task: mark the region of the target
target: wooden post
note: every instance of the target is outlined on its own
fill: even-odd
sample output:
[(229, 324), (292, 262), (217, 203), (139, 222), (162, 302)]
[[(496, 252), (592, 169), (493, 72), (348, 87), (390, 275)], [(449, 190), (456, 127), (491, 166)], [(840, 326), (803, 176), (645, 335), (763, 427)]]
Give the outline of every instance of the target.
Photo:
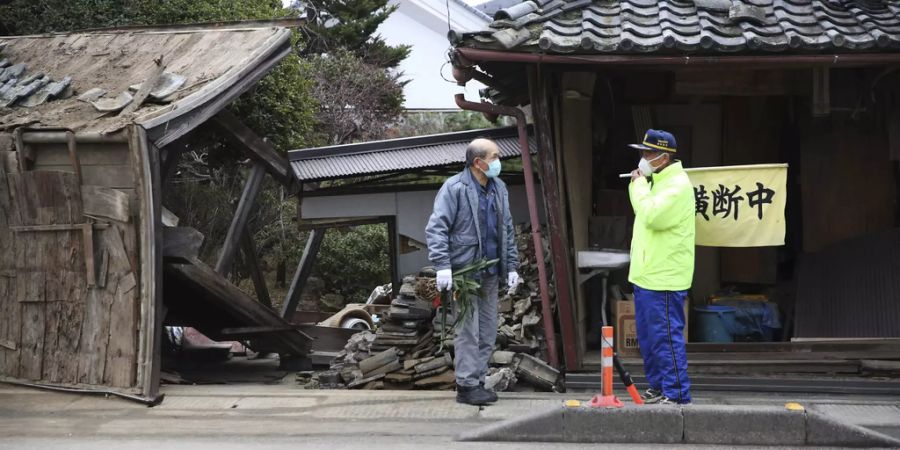
[(387, 229), (389, 248), (389, 253), (391, 272), (392, 291), (396, 296), (399, 291), (401, 283), (400, 276), (398, 259), (399, 251), (399, 245), (398, 241), (399, 237), (397, 233), (396, 216), (387, 219)]
[(251, 277), (258, 300), (263, 304), (271, 308), (272, 304), (269, 295), (264, 277), (260, 269), (259, 259), (253, 239), (249, 232), (246, 228), (242, 234), (240, 244), (244, 259), (250, 272)]
[(322, 243), (327, 228), (314, 228), (310, 232), (304, 251), (299, 263), (288, 292), (285, 299), (281, 317), (290, 322), (298, 305), (303, 288), (312, 270), (312, 267)]
[(544, 78), (536, 67), (529, 71), (530, 94), (535, 122), (535, 132), (538, 143), (538, 155), (540, 159), (541, 183), (547, 214), (554, 277), (556, 282), (558, 310), (565, 360), (567, 370), (577, 370), (581, 365), (578, 359), (575, 326), (576, 320), (572, 306), (572, 278), (569, 266), (569, 254), (568, 241), (565, 237), (566, 223), (564, 216), (565, 211), (560, 203), (559, 181), (556, 166), (556, 159), (552, 139), (552, 128), (550, 120), (550, 108), (548, 102), (550, 94), (549, 80)]
[(255, 163), (247, 180), (225, 240), (221, 254), (215, 268), (216, 272), (223, 276), (227, 276), (231, 269), (234, 257), (239, 245), (239, 241), (248, 223), (250, 214), (254, 208), (265, 172), (265, 166), (261, 163)]

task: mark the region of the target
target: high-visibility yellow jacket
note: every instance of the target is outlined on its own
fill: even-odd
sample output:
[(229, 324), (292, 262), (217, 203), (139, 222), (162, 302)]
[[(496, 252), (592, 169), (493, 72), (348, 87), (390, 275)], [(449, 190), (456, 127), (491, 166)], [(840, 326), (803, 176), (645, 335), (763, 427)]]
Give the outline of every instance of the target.
[(652, 176), (652, 182), (642, 177), (629, 184), (630, 200), (636, 216), (633, 231), (629, 281), (645, 289), (663, 291), (689, 290), (693, 279), (695, 248), (695, 203), (693, 187), (681, 163), (677, 161)]

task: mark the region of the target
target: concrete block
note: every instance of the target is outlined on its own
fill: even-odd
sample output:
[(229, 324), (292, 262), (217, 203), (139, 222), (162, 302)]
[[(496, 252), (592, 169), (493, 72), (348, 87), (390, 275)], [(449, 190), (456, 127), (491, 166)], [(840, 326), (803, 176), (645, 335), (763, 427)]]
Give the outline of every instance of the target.
[(465, 432), (457, 437), (457, 441), (486, 442), (564, 442), (564, 432), (563, 413), (565, 408), (561, 405), (527, 415), (496, 422), (481, 428)]
[(565, 409), (563, 413), (564, 433), (564, 442), (583, 443), (647, 443), (674, 444), (682, 442), (683, 422), (681, 407), (669, 405), (646, 405), (611, 409), (583, 407)]
[(675, 444), (682, 442), (683, 422), (680, 406), (659, 406), (629, 407), (618, 409), (597, 409), (583, 406), (572, 408), (560, 406), (530, 415), (498, 422), (460, 435), (457, 440), (466, 441), (554, 442), (585, 443), (650, 443)]
[(684, 424), (684, 442), (690, 444), (745, 445), (768, 445), (803, 446), (806, 439), (806, 419), (804, 411), (790, 411), (781, 406), (769, 406), (691, 405), (683, 408)]
[(900, 448), (900, 440), (888, 435), (859, 426), (842, 421), (841, 419), (825, 413), (819, 412), (811, 408), (807, 413), (807, 429), (806, 444), (817, 446), (878, 447)]

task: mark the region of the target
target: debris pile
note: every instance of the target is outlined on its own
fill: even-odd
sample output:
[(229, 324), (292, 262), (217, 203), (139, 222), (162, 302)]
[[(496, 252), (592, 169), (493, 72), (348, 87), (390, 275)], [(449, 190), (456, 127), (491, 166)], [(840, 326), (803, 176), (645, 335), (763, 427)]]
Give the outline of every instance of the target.
[(390, 309), (385, 313), (375, 333), (367, 331), (354, 335), (331, 365), (331, 370), (319, 376), (319, 384), (326, 387), (332, 384), (324, 381), (337, 381), (335, 375), (339, 373), (340, 381), (348, 388), (381, 389), (387, 387), (393, 389), (451, 389), (455, 381), (452, 368), (453, 360), (449, 350), (441, 349), (432, 325), (435, 309), (432, 302), (416, 297), (417, 277), (406, 277), (397, 297), (392, 300)]
[[(312, 375), (314, 386), (324, 388), (376, 389), (425, 389), (446, 390), (454, 388), (455, 382), (453, 367), (453, 318), (448, 319), (442, 344), (440, 329), (440, 309), (433, 268), (425, 268), (418, 275), (405, 278), (397, 296), (391, 302), (391, 307), (381, 318), (375, 332), (366, 331), (353, 335), (343, 350), (332, 362), (330, 370)], [(490, 363), (490, 371), (485, 382), (486, 387), (499, 391), (532, 389), (561, 392), (565, 390), (560, 372), (546, 364), (546, 341), (543, 332), (537, 269), (530, 230), (525, 225), (516, 231), (520, 262), (518, 270), (522, 281), (515, 289), (505, 292), (499, 300), (498, 342)], [(310, 383), (309, 377), (303, 376), (302, 384)], [(550, 254), (545, 240), (545, 255)], [(556, 300), (551, 286), (551, 300)]]
[[(538, 263), (536, 259), (530, 225), (520, 225), (516, 231), (519, 260), (518, 273), (522, 282), (515, 288), (511, 290), (499, 299), (498, 309), (500, 314), (498, 325), (497, 347), (504, 350), (536, 356), (546, 361), (546, 341), (543, 328), (540, 291), (538, 280)], [(549, 244), (545, 237), (543, 241), (545, 259), (544, 263), (548, 270), (551, 266), (549, 259)], [(551, 281), (549, 288), (551, 309), (555, 311), (556, 305), (555, 289)], [(548, 280), (553, 277), (548, 275)]]

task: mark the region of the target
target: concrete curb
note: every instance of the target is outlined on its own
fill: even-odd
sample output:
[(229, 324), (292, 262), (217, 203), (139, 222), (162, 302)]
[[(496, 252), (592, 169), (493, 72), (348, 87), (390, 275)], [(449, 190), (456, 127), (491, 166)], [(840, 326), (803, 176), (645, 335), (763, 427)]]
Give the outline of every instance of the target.
[(858, 425), (846, 423), (831, 415), (812, 410), (808, 410), (807, 415), (807, 422), (806, 426), (807, 436), (806, 441), (808, 445), (864, 447), (883, 447), (900, 448), (900, 440), (879, 432)]
[(773, 406), (692, 405), (683, 407), (667, 405), (629, 406), (616, 409), (597, 409), (584, 406), (568, 407), (561, 405), (528, 415), (493, 423), (485, 427), (465, 432), (456, 438), (460, 441), (601, 443), (631, 443), (740, 445), (839, 446), (900, 447), (899, 439), (856, 425), (845, 423), (832, 416), (814, 411), (795, 411)]

